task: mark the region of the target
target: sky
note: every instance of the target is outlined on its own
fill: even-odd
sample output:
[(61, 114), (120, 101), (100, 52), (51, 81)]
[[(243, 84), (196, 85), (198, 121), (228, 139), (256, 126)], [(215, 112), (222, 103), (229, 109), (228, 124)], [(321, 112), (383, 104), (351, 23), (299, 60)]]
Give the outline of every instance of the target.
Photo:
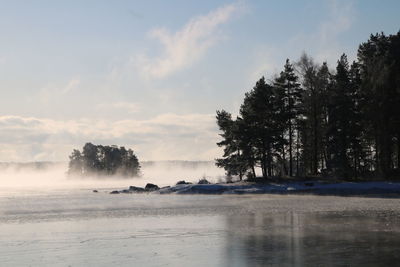
[(0, 1), (0, 161), (66, 161), (73, 148), (80, 148), (87, 142), (106, 145), (117, 145), (132, 148), (141, 160), (212, 160), (223, 154), (216, 144), (220, 139), (215, 120), (215, 110), (225, 109), (236, 115), (245, 94), (261, 76), (271, 78), (282, 70), (286, 57), (295, 63), (304, 51), (318, 62), (327, 61), (330, 68), (334, 70), (337, 59), (345, 52), (351, 61), (355, 59), (358, 45), (368, 39), (371, 33), (382, 32), (395, 35), (400, 29), (400, 1), (347, 0), (261, 1), (181, 1), (177, 0), (163, 1), (97, 1), (93, 0), (79, 1), (37, 1)]

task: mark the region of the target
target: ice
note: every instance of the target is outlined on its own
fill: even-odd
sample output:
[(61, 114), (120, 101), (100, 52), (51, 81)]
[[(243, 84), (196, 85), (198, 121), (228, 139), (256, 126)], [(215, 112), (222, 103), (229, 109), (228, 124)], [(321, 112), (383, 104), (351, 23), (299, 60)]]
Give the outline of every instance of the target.
[[(400, 258), (400, 206), (397, 199), (300, 195), (290, 195), (248, 194), (244, 195), (228, 194), (213, 195), (191, 194), (146, 194), (112, 195), (100, 192), (96, 194), (87, 189), (63, 191), (56, 190), (45, 193), (0, 197), (0, 257), (2, 266), (200, 266), (263, 266), (268, 265), (291, 266), (395, 266)], [(212, 185), (206, 188), (213, 190), (220, 187)], [(257, 190), (255, 187), (241, 190)]]

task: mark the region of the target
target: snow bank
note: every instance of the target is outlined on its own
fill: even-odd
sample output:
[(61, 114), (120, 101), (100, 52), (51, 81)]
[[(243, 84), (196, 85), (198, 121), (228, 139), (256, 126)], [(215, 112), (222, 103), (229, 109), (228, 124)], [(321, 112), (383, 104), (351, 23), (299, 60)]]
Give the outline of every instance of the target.
[(160, 189), (157, 193), (164, 194), (247, 194), (263, 194), (267, 193), (286, 194), (302, 194), (307, 193), (311, 194), (342, 195), (363, 195), (386, 194), (400, 194), (400, 183), (388, 182), (360, 182), (328, 183), (308, 181), (308, 182), (273, 183), (263, 184), (210, 184), (206, 185), (196, 184), (184, 184)]

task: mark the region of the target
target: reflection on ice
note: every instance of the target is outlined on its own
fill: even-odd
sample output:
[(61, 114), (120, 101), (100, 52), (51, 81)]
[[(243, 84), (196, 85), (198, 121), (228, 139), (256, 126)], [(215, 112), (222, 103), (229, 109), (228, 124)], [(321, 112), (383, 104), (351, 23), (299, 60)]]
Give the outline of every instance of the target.
[(400, 261), (400, 219), (388, 214), (378, 214), (374, 212), (363, 214), (355, 211), (340, 213), (322, 213), (298, 214), (294, 212), (270, 215), (257, 213), (246, 216), (230, 216), (226, 218), (229, 231), (227, 235), (226, 257), (229, 261), (230, 266), (357, 266), (394, 266)]
[(179, 266), (347, 266), (394, 266), (400, 259), (400, 209), (397, 199), (347, 198), (342, 197), (257, 195), (249, 196), (225, 195), (124, 195), (94, 194), (89, 190), (74, 190), (66, 192), (53, 192), (48, 194), (0, 197), (0, 258), (5, 266), (31, 265), (36, 266), (53, 265), (92, 266), (158, 266), (162, 265)]

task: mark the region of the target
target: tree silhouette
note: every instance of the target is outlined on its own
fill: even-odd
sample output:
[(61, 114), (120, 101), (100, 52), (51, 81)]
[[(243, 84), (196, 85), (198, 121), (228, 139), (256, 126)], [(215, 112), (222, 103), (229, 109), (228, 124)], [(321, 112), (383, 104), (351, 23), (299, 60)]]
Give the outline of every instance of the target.
[(131, 149), (126, 150), (125, 147), (95, 145), (91, 143), (86, 143), (82, 149), (82, 153), (78, 150), (74, 149), (70, 157), (68, 174), (73, 175), (85, 176), (98, 175), (118, 175), (128, 177), (138, 176), (140, 173), (140, 165), (137, 157)]

